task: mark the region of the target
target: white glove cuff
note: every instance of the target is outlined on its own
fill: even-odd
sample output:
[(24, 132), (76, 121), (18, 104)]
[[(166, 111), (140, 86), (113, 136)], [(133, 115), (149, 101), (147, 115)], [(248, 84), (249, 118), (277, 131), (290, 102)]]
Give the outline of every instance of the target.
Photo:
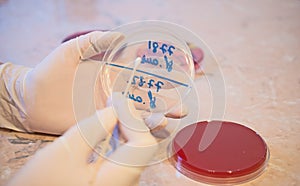
[(27, 115), (24, 108), (24, 81), (27, 74), (31, 69), (29, 68), (18, 65), (15, 65), (11, 63), (7, 63), (0, 65), (0, 127), (6, 128), (18, 131), (26, 131), (30, 132), (30, 129), (28, 128), (26, 123), (27, 119)]

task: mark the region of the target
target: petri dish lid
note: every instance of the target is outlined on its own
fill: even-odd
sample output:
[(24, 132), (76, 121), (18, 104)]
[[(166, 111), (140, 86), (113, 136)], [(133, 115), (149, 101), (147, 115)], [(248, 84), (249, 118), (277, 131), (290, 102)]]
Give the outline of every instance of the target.
[[(192, 88), (192, 83), (194, 76), (194, 64), (191, 52), (184, 37), (182, 37), (187, 31), (181, 27), (172, 23), (157, 21), (144, 21), (123, 25), (111, 31), (119, 32), (125, 35), (123, 40), (112, 43), (112, 47), (107, 50), (103, 58), (104, 64), (101, 71), (102, 81), (106, 95), (109, 96), (114, 92), (121, 92), (130, 99), (134, 101), (137, 109), (146, 110), (153, 112), (166, 112), (180, 103), (190, 92)], [(136, 58), (140, 58), (139, 62)]]
[(171, 142), (169, 159), (178, 171), (184, 175), (196, 181), (211, 184), (219, 184), (223, 185), (243, 183), (253, 179), (260, 175), (265, 168), (269, 158), (269, 152), (265, 141), (253, 130), (237, 123), (224, 121), (203, 121), (187, 126), (179, 131)]

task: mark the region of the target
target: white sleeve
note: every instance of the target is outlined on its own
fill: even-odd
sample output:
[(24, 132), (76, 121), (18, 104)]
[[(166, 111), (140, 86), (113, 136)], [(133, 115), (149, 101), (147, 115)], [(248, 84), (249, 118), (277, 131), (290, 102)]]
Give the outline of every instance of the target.
[(27, 74), (31, 69), (29, 68), (18, 65), (15, 65), (11, 63), (5, 63), (0, 66), (0, 128), (6, 128), (18, 131), (26, 131), (30, 132), (28, 128), (25, 125), (27, 117), (26, 113), (24, 109), (23, 95), (24, 85), (24, 80)]

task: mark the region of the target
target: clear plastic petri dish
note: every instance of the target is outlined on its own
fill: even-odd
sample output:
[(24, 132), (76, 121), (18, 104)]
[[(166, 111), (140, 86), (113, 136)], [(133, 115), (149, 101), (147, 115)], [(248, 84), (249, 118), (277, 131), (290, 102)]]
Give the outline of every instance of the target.
[(123, 40), (116, 43), (112, 43), (112, 47), (104, 54), (103, 61), (105, 61), (101, 71), (104, 89), (108, 97), (114, 92), (120, 92), (133, 101), (137, 109), (153, 112), (167, 112), (180, 103), (189, 93), (192, 87), (192, 81), (194, 77), (194, 64), (191, 52), (185, 40), (180, 35), (180, 29), (177, 29), (177, 25), (165, 22), (153, 21), (148, 21), (144, 22), (137, 22), (122, 26), (111, 31), (120, 32), (125, 36)]
[(169, 159), (171, 163), (176, 169), (180, 173), (193, 180), (198, 182), (216, 185), (230, 185), (243, 183), (254, 179), (257, 177), (263, 172), (267, 165), (269, 157), (269, 152), (266, 144), (262, 137), (248, 127), (233, 122), (217, 121), (203, 121), (187, 126), (178, 132), (172, 141), (169, 147)]

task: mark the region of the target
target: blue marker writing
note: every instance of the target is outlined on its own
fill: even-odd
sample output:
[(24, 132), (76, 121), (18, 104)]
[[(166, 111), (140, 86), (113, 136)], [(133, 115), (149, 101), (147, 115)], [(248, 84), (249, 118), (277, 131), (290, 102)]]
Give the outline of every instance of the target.
[(160, 90), (162, 85), (163, 85), (165, 84), (161, 81), (157, 81), (157, 83), (155, 85), (157, 88), (156, 92), (160, 92), (158, 91)]
[(131, 84), (134, 85), (136, 84), (136, 79), (140, 79), (138, 78), (140, 77), (135, 75), (132, 79), (132, 80)]
[(164, 42), (160, 48), (163, 54), (165, 54), (166, 50), (167, 52), (166, 48), (168, 47), (166, 43), (165, 45)]
[(173, 61), (172, 60), (168, 61), (168, 59), (166, 55), (164, 57), (166, 64), (166, 68), (168, 72), (171, 72), (172, 71)]
[(154, 80), (152, 79), (150, 79), (147, 84), (148, 84), (148, 88), (150, 88), (154, 86), (154, 84), (153, 86)]
[(141, 103), (143, 101), (141, 97), (142, 96), (136, 96), (135, 98), (134, 94), (129, 94), (128, 92), (128, 98), (134, 101)]
[(139, 80), (140, 78), (139, 85), (141, 88), (144, 84), (145, 83), (147, 82), (145, 81), (143, 76), (141, 76), (140, 75)]
[(168, 49), (169, 56), (171, 56), (173, 54), (173, 50), (175, 50), (175, 48), (172, 44)]
[(148, 41), (148, 48), (150, 51), (151, 49), (153, 53), (156, 53), (157, 52), (157, 48), (158, 50), (159, 48), (164, 55), (167, 51), (170, 57), (174, 52), (173, 52), (175, 49), (176, 48), (172, 45), (168, 45), (170, 46), (166, 45), (168, 44), (162, 43), (160, 47), (159, 46), (158, 42), (156, 42)]
[(142, 96), (138, 96), (134, 99), (138, 102), (141, 103), (143, 101), (141, 97)]
[(154, 109), (155, 107), (156, 109), (156, 103), (155, 105), (156, 99), (156, 97), (153, 97), (152, 94), (151, 90), (148, 91), (148, 95), (150, 102), (150, 108)]
[(146, 58), (146, 57), (144, 54), (141, 61), (141, 65), (142, 64), (146, 63), (151, 64), (155, 66), (159, 65), (158, 64), (158, 60), (155, 58), (153, 59), (149, 57), (150, 58)]

